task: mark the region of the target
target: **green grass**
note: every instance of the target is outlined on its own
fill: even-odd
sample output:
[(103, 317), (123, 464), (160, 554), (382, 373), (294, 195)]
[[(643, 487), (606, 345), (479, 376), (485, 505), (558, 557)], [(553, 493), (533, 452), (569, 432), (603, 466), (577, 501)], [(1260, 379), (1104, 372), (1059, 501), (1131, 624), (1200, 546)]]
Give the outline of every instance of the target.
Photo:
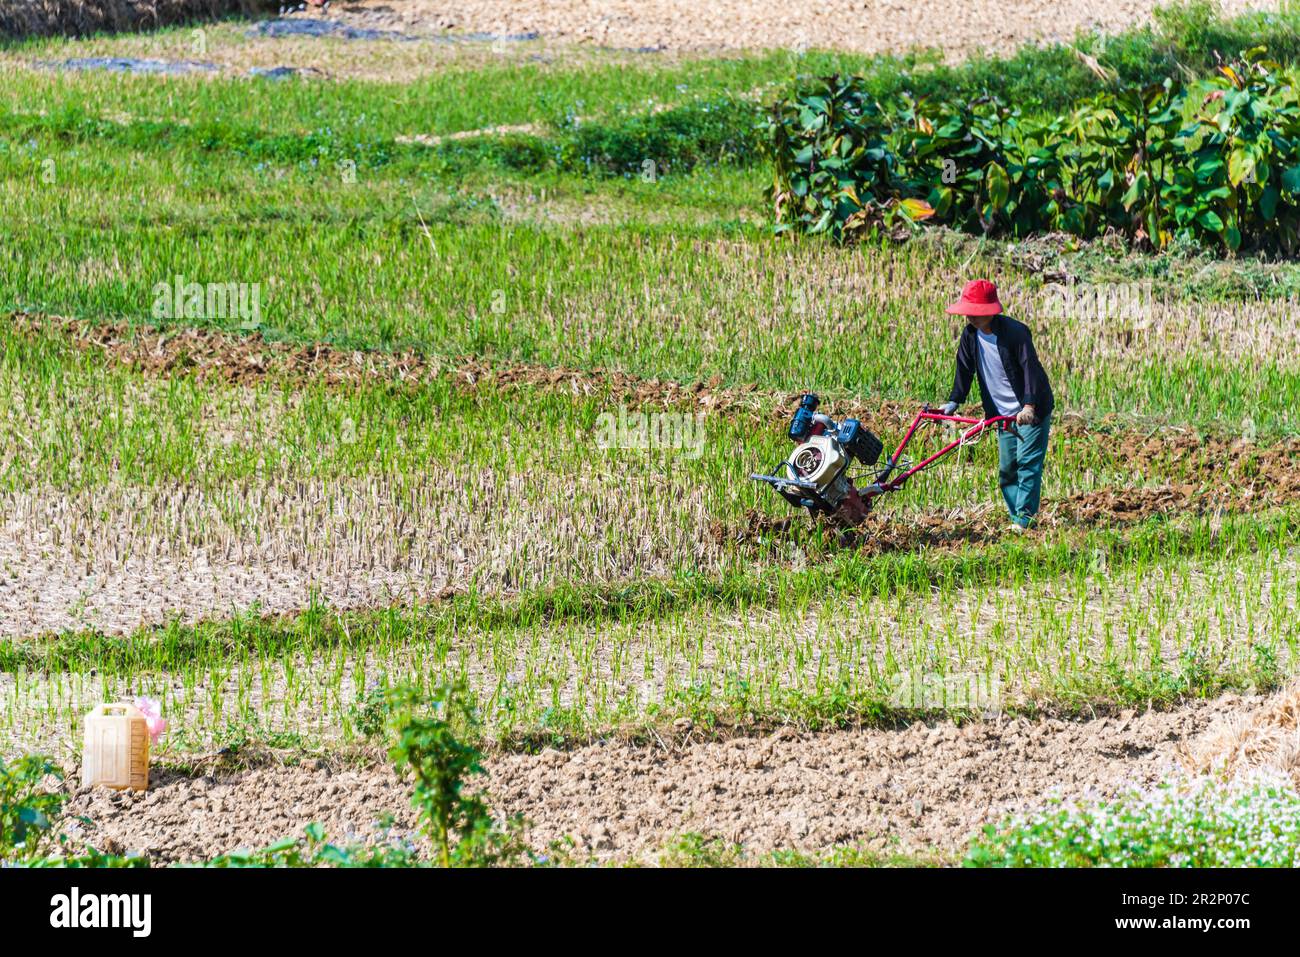
[(1010, 590), (1073, 578), (1081, 590), (1096, 577), (1138, 569), (1145, 575), (1165, 561), (1203, 564), (1219, 558), (1254, 562), (1289, 548), (1296, 538), (1299, 518), (1293, 509), (1267, 514), (1180, 522), (1154, 520), (1126, 530), (1100, 529), (1036, 542), (1012, 539), (984, 548), (929, 556), (903, 551), (874, 556), (845, 552), (806, 568), (780, 567), (757, 571), (738, 568), (726, 574), (707, 576), (683, 570), (674, 576), (612, 584), (568, 582), (506, 596), (467, 592), (428, 606), (349, 612), (334, 611), (317, 604), (297, 615), (263, 617), (254, 613), (191, 625), (178, 622), (144, 628), (123, 639), (90, 630), (12, 640), (0, 645), (1, 670), (52, 673), (82, 671), (124, 676), (139, 672), (178, 670), (191, 661), (240, 659), (249, 654), (367, 653), (377, 648), (389, 653), (411, 644), (451, 642), (461, 631), (533, 633), (551, 628), (638, 628), (668, 617), (685, 622), (710, 612), (732, 615), (760, 609), (809, 609), (821, 596), (840, 595), (853, 599), (920, 601), (932, 594), (949, 596), (999, 583)]
[[(624, 62), (585, 64), (579, 68), (512, 62), (451, 69), (399, 84), (344, 79), (327, 83), (282, 83), (243, 79), (173, 78), (159, 84), (157, 77), (61, 72), (22, 74), (0, 94), (0, 108), (11, 114), (31, 113), (31, 91), (40, 90), (42, 107), (52, 115), (82, 108), (92, 115), (124, 113), (143, 118), (186, 122), (199, 126), (222, 125), (237, 116), (243, 126), (290, 137), (310, 132), (368, 141), (390, 141), (401, 134), (443, 134), (501, 125), (562, 122), (570, 115), (602, 115), (744, 91), (785, 76), (800, 62), (817, 71), (845, 62), (861, 64), (866, 58), (812, 54), (804, 61), (779, 53), (757, 58), (686, 59), (664, 67), (651, 59), (631, 68)], [(188, 34), (178, 34), (178, 53), (188, 42)]]
[[(1296, 516), (1287, 511), (1270, 516), (1139, 526), (1126, 533), (1098, 532), (1025, 547), (1020, 541), (939, 558), (900, 553), (873, 560), (852, 555), (810, 568), (737, 573), (714, 579), (688, 575), (618, 588), (565, 586), (504, 599), (468, 594), (431, 606), (342, 613), (318, 605), (297, 616), (264, 619), (254, 614), (192, 626), (174, 623), (120, 639), (87, 632), (5, 643), (0, 669), (13, 677), (0, 711), (12, 740), (54, 747), (94, 701), (130, 692), (158, 697), (176, 721), (166, 752), (177, 756), (251, 740), (301, 751), (356, 743), (367, 697), (387, 686), (465, 681), (492, 739), (516, 748), (583, 742), (615, 729), (634, 738), (685, 716), (704, 734), (788, 723), (816, 729), (886, 723), (935, 714), (978, 715), (986, 703), (899, 698), (899, 682), (979, 679), (995, 692), (997, 710), (1067, 714), (1212, 696), (1227, 690), (1268, 691), (1296, 671), (1297, 632), (1292, 611), (1300, 594), (1292, 550)], [(1269, 569), (1268, 574), (1242, 575), (1244, 567)]]
[[(1118, 527), (1051, 528), (1043, 537), (874, 554), (844, 549), (823, 529), (738, 539), (753, 510), (784, 515), (784, 505), (746, 478), (786, 453), (783, 425), (762, 411), (706, 417), (700, 456), (591, 446), (597, 415), (619, 410), (615, 396), (530, 388), (457, 390), (445, 375), (410, 385), (373, 380), (348, 388), (270, 380), (248, 388), (142, 375), (75, 351), (55, 334), (33, 339), (0, 328), (0, 492), (16, 522), (90, 577), (158, 556), (272, 551), (286, 562), (330, 556), (360, 576), (408, 568), (427, 584), (454, 566), (455, 598), (352, 610), (329, 608), (307, 590), (294, 614), (266, 616), (256, 604), (199, 624), (150, 624), (123, 638), (89, 625), (0, 642), (0, 723), (7, 741), (69, 749), (88, 705), (129, 692), (160, 696), (174, 724), (162, 756), (182, 762), (213, 748), (313, 750), (359, 743), (367, 701), (384, 685), (466, 680), (496, 742), (525, 748), (666, 727), (679, 717), (716, 734), (786, 722), (820, 728), (936, 716), (938, 711), (893, 700), (901, 675), (976, 675), (1001, 683), (1005, 710), (1068, 713), (1269, 688), (1295, 671), (1296, 507), (1169, 517)], [(1168, 280), (1148, 332), (1129, 319), (1050, 315), (1033, 248), (939, 237), (842, 249), (770, 236), (763, 165), (726, 147), (745, 113), (704, 116), (703, 107), (786, 81), (796, 71), (867, 70), (882, 97), (907, 87), (967, 96), (986, 86), (1062, 104), (1093, 91), (1095, 82), (1069, 49), (1057, 47), (945, 68), (926, 53), (895, 60), (824, 53), (627, 62), (459, 64), (407, 82), (258, 83), (228, 78), (178, 81), (10, 70), (0, 91), (1, 307), (131, 321), (149, 336), (177, 322), (153, 317), (154, 285), (174, 281), (261, 283), (266, 338), (382, 349), (411, 347), (447, 362), (466, 355), (760, 388), (765, 397), (815, 387), (833, 410), (946, 397), (957, 325), (941, 311), (967, 275), (993, 275), (1034, 331), (1065, 413), (1239, 434), (1248, 424), (1265, 446), (1293, 432), (1300, 374), (1286, 292), (1298, 284), (1295, 264), (1248, 263), (1230, 277), (1193, 259), (1115, 257), (1101, 244), (1065, 256), (1085, 278)], [(1186, 461), (1134, 461), (1111, 432), (1058, 429), (1050, 451), (1047, 502), (1094, 490), (1214, 480)], [(1291, 59), (1289, 19), (1248, 18), (1223, 27), (1186, 15), (1170, 39), (1149, 31), (1079, 42), (1133, 78), (1180, 63), (1205, 70), (1214, 48), (1270, 32)], [(992, 444), (972, 448), (882, 507), (902, 525), (995, 502)], [(527, 122), (535, 131), (428, 147), (397, 138)], [(729, 862), (737, 850), (694, 838), (678, 850), (697, 863)], [(676, 152), (666, 174), (646, 182), (636, 173), (638, 150)], [(75, 56), (78, 45), (49, 40), (9, 50), (7, 57)], [(1246, 455), (1224, 464), (1224, 482), (1270, 482)], [(238, 331), (239, 318), (199, 317), (195, 322)]]
[[(1033, 326), (1064, 407), (1094, 415), (1122, 412), (1232, 431), (1249, 415), (1265, 436), (1289, 432), (1300, 386), (1293, 341), (1243, 354), (1234, 339), (1289, 327), (1284, 291), (1300, 286), (1295, 267), (1251, 265), (1206, 284), (1201, 264), (1133, 267), (1075, 258), (1084, 276), (1108, 283), (1153, 276), (1166, 340), (1098, 353), (1097, 344), (1125, 334), (1125, 322), (1042, 318), (1042, 278), (1008, 263), (1015, 247), (939, 242), (842, 250), (770, 237), (762, 190), (769, 176), (752, 151), (727, 147), (750, 123), (744, 108), (715, 106), (804, 72), (862, 69), (887, 97), (901, 84), (960, 96), (1000, 81), (1004, 96), (1021, 97), (1014, 83), (1061, 82), (1040, 91), (1049, 104), (1086, 94), (1094, 80), (1066, 47), (1028, 48), (1012, 59), (939, 67), (919, 55), (895, 60), (819, 52), (701, 59), (462, 64), (408, 82), (260, 83), (225, 77), (200, 81), (15, 71), (0, 98), (0, 183), (7, 196), (0, 306), (151, 322), (155, 286), (181, 276), (201, 282), (261, 283), (264, 331), (274, 337), (619, 369), (639, 375), (825, 390), (892, 399), (940, 398), (947, 392), (953, 326), (940, 315), (963, 274), (997, 274), (1015, 311)], [(1219, 25), (1184, 11), (1165, 36), (1147, 30), (1079, 42), (1129, 71), (1209, 67), (1211, 50), (1247, 37), (1279, 35), (1278, 55), (1287, 60), (1285, 19), (1252, 17)], [(538, 123), (538, 132), (428, 146), (397, 142), (397, 136)], [(52, 41), (23, 48), (24, 57), (76, 47)], [(1180, 332), (1190, 323), (1208, 333), (1195, 349)], [(653, 183), (638, 175), (644, 158), (658, 163)], [(1182, 313), (1212, 289), (1204, 315)]]
[[(0, 331), (0, 416), (6, 423), (0, 491), (48, 487), (68, 491), (107, 486), (163, 486), (175, 483), (216, 492), (241, 482), (382, 477), (391, 482), (440, 485), (439, 473), (460, 475), (473, 484), (473, 471), (513, 476), (543, 488), (553, 477), (588, 472), (592, 480), (641, 487), (655, 503), (691, 489), (703, 492), (710, 516), (725, 522), (775, 500), (746, 476), (781, 459), (789, 442), (761, 409), (691, 419), (700, 444), (676, 449), (600, 448), (600, 415), (636, 415), (616, 395), (598, 387), (582, 398), (540, 387), (460, 389), (450, 376), (436, 374), (414, 386), (380, 379), (341, 389), (314, 382), (301, 387), (271, 379), (254, 389), (190, 377), (161, 378), (142, 375), (74, 348), (55, 331), (32, 338), (8, 328)], [(1111, 486), (1205, 481), (1194, 457), (1135, 459), (1126, 444), (1132, 432), (1099, 429), (1082, 433), (1062, 426), (1052, 435), (1050, 493), (1060, 496)], [(996, 447), (987, 440), (961, 450), (883, 506), (892, 512), (958, 506), (985, 498)], [(848, 389), (830, 395), (826, 405), (841, 416), (875, 397)], [(909, 452), (917, 458), (948, 438), (934, 427), (914, 438)], [(1249, 455), (1218, 464), (1232, 478), (1252, 477)], [(870, 422), (892, 446), (900, 437), (889, 422)], [(661, 411), (653, 402), (642, 411), (651, 416)], [(663, 482), (671, 492), (655, 492), (652, 484)]]
[[(926, 245), (834, 251), (814, 242), (798, 245), (743, 230), (732, 238), (699, 227), (607, 226), (568, 230), (532, 225), (429, 223), (427, 234), (417, 222), (357, 223), (339, 235), (306, 223), (266, 221), (255, 231), (236, 225), (70, 228), (61, 233), (32, 229), (6, 237), (11, 254), (0, 268), (0, 283), (20, 296), (11, 305), (71, 314), (151, 321), (156, 285), (175, 281), (260, 283), (264, 298), (262, 325), (271, 336), (330, 341), (347, 346), (412, 347), (440, 356), (477, 355), (582, 367), (606, 366), (638, 375), (757, 384), (768, 389), (844, 391), (873, 398), (944, 397), (949, 389), (955, 324), (941, 310), (956, 293), (952, 275), (995, 271)], [(1174, 336), (1180, 306), (1169, 306), (1165, 339), (1148, 348), (1116, 342), (1127, 322), (1036, 320), (1041, 287), (1011, 278), (1007, 298), (1034, 329), (1063, 407), (1094, 415), (1135, 412), (1180, 423), (1237, 426), (1248, 413), (1264, 433), (1288, 431), (1300, 388), (1294, 354), (1286, 351), (1285, 303), (1242, 306), (1231, 320), (1227, 308), (1209, 309), (1199, 324), (1207, 343)], [(1282, 337), (1271, 354), (1247, 354), (1230, 346), (1244, 326), (1267, 325)], [(860, 287), (857, 277), (892, 275), (890, 283)]]

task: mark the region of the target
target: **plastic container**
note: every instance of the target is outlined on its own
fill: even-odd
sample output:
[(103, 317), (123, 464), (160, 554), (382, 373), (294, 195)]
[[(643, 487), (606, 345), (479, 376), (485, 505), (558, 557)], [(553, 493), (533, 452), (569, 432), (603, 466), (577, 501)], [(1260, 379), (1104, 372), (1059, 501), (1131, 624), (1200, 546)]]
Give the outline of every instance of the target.
[(148, 784), (149, 748), (150, 738), (146, 716), (131, 703), (101, 704), (85, 717), (83, 764), (83, 785), (88, 786), (101, 786), (117, 789), (147, 790)]

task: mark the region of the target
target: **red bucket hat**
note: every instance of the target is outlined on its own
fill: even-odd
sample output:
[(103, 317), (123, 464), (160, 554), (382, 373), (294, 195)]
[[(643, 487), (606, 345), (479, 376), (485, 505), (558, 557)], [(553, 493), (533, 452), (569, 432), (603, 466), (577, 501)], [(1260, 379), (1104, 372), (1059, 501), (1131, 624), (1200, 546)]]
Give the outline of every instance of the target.
[(960, 298), (947, 307), (946, 313), (969, 316), (988, 316), (1001, 314), (1003, 310), (999, 299), (996, 285), (989, 281), (981, 279), (969, 282), (964, 288)]

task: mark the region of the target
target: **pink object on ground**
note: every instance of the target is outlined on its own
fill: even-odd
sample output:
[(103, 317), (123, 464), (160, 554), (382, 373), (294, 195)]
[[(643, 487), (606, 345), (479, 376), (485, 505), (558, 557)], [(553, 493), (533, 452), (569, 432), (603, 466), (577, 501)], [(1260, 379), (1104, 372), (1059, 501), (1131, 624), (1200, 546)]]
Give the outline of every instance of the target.
[(161, 706), (159, 701), (145, 697), (136, 697), (133, 702), (134, 706), (144, 715), (152, 743), (156, 743), (167, 727), (167, 722), (160, 714)]

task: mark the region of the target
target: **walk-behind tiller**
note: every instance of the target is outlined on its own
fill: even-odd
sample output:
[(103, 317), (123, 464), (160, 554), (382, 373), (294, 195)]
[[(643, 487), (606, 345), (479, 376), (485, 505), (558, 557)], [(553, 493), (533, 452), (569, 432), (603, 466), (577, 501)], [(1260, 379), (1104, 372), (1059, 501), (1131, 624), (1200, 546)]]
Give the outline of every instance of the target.
[[(817, 412), (819, 397), (809, 392), (802, 397), (790, 424), (789, 436), (797, 447), (774, 471), (784, 470), (784, 475), (751, 474), (751, 479), (768, 483), (794, 507), (833, 516), (856, 526), (866, 518), (877, 496), (900, 490), (908, 480), (957, 448), (973, 444), (989, 431), (1006, 430), (1018, 434), (1014, 416), (998, 416), (982, 419), (946, 414), (923, 405), (892, 456), (887, 457), (882, 467), (876, 468), (884, 448), (882, 441), (851, 417), (837, 424), (829, 415)], [(903, 458), (903, 453), (922, 421), (953, 423), (965, 429), (939, 451), (915, 464)], [(859, 489), (853, 479), (870, 475), (871, 483)], [(848, 472), (855, 461), (862, 467), (855, 477)]]

